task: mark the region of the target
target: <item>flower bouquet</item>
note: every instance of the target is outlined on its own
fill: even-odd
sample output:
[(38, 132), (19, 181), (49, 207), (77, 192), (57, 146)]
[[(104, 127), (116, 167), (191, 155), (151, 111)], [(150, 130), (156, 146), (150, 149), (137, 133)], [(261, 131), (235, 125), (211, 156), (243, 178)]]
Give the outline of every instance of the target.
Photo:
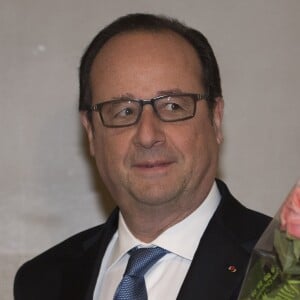
[(281, 208), (263, 234), (253, 250), (241, 291), (238, 300), (300, 300), (300, 179), (288, 196)]

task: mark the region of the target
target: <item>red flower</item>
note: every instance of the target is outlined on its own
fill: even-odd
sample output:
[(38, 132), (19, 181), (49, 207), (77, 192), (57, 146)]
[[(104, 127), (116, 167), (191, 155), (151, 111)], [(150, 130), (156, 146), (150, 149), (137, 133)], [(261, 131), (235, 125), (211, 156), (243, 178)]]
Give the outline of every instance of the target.
[(289, 194), (281, 209), (280, 217), (281, 225), (281, 229), (285, 231), (290, 235), (296, 238), (300, 238), (300, 179), (298, 182)]

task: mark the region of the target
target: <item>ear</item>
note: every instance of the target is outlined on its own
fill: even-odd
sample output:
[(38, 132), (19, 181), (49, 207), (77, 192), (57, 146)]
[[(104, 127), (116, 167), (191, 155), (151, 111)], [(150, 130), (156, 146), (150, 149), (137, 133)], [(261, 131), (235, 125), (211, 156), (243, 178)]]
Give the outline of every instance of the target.
[(221, 144), (223, 140), (222, 125), (223, 116), (224, 108), (224, 101), (222, 97), (217, 97), (215, 100), (216, 102), (213, 114), (213, 124), (216, 136), (217, 143), (220, 144)]
[(80, 119), (83, 126), (84, 127), (87, 134), (89, 145), (90, 152), (91, 156), (93, 156), (95, 155), (94, 138), (94, 129), (90, 119), (88, 117), (87, 112), (82, 112), (84, 111), (80, 112)]

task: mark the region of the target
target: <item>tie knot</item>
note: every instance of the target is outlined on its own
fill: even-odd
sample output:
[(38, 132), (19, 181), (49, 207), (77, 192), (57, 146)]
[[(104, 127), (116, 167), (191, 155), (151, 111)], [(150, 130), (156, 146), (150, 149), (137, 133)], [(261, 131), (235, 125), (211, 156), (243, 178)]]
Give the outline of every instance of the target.
[(139, 277), (144, 275), (157, 261), (167, 253), (167, 250), (164, 249), (159, 247), (144, 248), (140, 248), (136, 247), (129, 251), (130, 258), (129, 259), (125, 273), (131, 276), (135, 276)]

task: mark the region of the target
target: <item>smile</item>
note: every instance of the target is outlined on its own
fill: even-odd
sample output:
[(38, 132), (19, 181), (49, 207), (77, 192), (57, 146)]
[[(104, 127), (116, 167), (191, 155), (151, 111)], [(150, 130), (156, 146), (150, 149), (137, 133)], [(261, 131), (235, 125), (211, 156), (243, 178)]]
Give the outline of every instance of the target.
[(156, 163), (151, 163), (139, 164), (134, 167), (143, 168), (150, 168), (163, 167), (167, 166), (171, 164), (170, 162), (160, 162)]
[(154, 173), (152, 172), (159, 173), (163, 173), (167, 171), (172, 164), (173, 166), (174, 162), (172, 161), (156, 161), (154, 162), (142, 162), (133, 164), (133, 168), (139, 172), (144, 173), (142, 172), (149, 173)]

